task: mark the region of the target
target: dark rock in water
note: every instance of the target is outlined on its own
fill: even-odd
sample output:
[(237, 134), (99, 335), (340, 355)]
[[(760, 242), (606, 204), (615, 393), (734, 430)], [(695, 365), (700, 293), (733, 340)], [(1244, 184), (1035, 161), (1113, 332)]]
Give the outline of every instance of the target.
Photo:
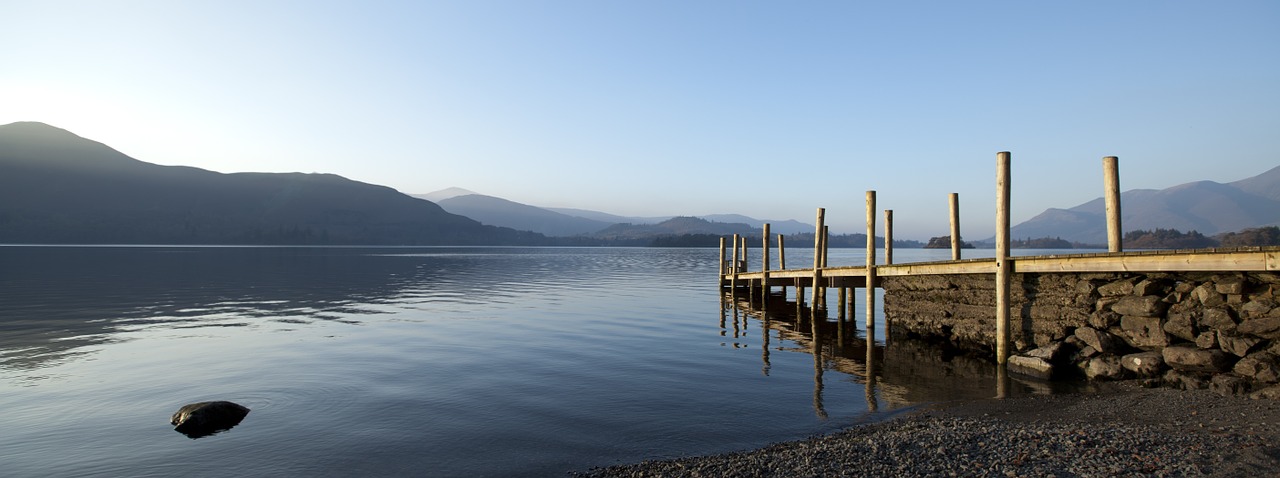
[(193, 439), (203, 437), (229, 429), (239, 424), (248, 413), (250, 409), (235, 403), (226, 401), (213, 401), (189, 404), (180, 408), (171, 418), (171, 424), (175, 425), (175, 430)]

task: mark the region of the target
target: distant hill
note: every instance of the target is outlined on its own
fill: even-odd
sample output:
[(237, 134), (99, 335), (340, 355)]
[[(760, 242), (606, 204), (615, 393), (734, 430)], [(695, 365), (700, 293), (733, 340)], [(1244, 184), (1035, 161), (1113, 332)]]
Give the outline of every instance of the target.
[[(1209, 181), (1200, 181), (1183, 184), (1160, 190), (1143, 189), (1126, 191), (1121, 194), (1122, 225), (1125, 231), (1167, 229), (1194, 231), (1209, 235), (1280, 224), (1280, 166), (1253, 177), (1226, 184)], [(1101, 197), (1069, 209), (1052, 208), (1011, 228), (1011, 237), (1017, 239), (1053, 237), (1079, 243), (1106, 244), (1105, 203)]]
[(440, 200), (436, 203), (448, 212), (465, 216), (486, 224), (530, 231), (550, 236), (574, 236), (592, 233), (608, 227), (614, 223), (572, 216), (495, 197), (477, 194), (466, 194)]
[(760, 231), (746, 224), (740, 223), (720, 223), (694, 217), (676, 217), (656, 224), (616, 224), (591, 235), (597, 238), (615, 240), (631, 240), (664, 236), (681, 235), (707, 235), (728, 236), (734, 234), (748, 235), (753, 233), (758, 234)]
[(357, 182), (330, 174), (218, 173), (191, 167), (157, 165), (133, 159), (103, 144), (42, 123), (22, 122), (0, 126), (0, 243), (219, 244), (365, 244), (398, 245), (531, 244), (546, 241), (541, 235), (482, 225), (471, 219), (449, 213), (429, 201), (413, 198), (386, 187)]
[[(465, 189), (455, 187), (426, 194), (419, 194), (413, 196), (431, 200), (449, 212), (469, 217), (485, 224), (531, 231), (554, 237), (591, 235), (615, 224), (625, 224), (630, 226), (658, 224), (674, 218), (674, 216), (640, 217), (630, 217), (589, 210), (568, 208), (544, 208), (520, 203), (501, 198), (474, 193)], [(813, 232), (814, 226), (792, 220), (761, 220), (738, 214), (717, 214), (696, 217), (715, 223), (744, 224), (759, 231), (766, 222), (771, 224), (771, 233), (788, 234)]]

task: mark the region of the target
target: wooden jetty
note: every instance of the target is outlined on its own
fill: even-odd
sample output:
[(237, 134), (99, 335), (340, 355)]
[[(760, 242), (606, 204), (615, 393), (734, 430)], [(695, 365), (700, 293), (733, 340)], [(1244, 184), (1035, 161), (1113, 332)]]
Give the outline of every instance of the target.
[(722, 288), (766, 296), (772, 287), (797, 287), (797, 302), (803, 301), (804, 289), (810, 289), (812, 303), (817, 304), (828, 288), (840, 289), (840, 297), (844, 298), (847, 289), (865, 288), (869, 333), (873, 330), (875, 290), (883, 277), (958, 274), (994, 274), (996, 283), (995, 324), (996, 360), (1003, 365), (1009, 356), (1010, 277), (1014, 274), (1032, 273), (1197, 272), (1280, 272), (1280, 248), (1266, 247), (1124, 252), (1121, 244), (1120, 195), (1117, 157), (1103, 158), (1108, 241), (1108, 252), (1100, 253), (1013, 257), (1010, 253), (1009, 222), (1010, 198), (1010, 152), (997, 153), (997, 210), (996, 253), (994, 258), (960, 259), (959, 208), (957, 194), (950, 194), (952, 260), (915, 263), (892, 263), (892, 211), (885, 210), (886, 264), (876, 264), (875, 223), (877, 215), (875, 191), (866, 191), (866, 265), (828, 267), (826, 263), (826, 244), (825, 209), (817, 209), (813, 266), (808, 268), (786, 268), (781, 234), (777, 239), (778, 268), (770, 269), (769, 224), (764, 225), (761, 261), (757, 270), (750, 270), (745, 239), (735, 234), (731, 249), (721, 239), (719, 281)]

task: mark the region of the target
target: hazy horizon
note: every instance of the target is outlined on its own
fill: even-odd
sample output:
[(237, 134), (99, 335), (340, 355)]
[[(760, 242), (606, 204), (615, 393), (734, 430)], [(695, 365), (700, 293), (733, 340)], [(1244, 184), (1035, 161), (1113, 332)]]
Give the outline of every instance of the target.
[(756, 218), (812, 222), (815, 208), (827, 208), (827, 221), (838, 233), (862, 230), (864, 191), (878, 191), (878, 208), (895, 210), (896, 237), (923, 238), (947, 234), (947, 194), (960, 193), (964, 237), (985, 238), (993, 234), (995, 153), (1013, 152), (1013, 222), (1022, 222), (1050, 207), (1071, 207), (1102, 196), (1102, 156), (1120, 156), (1122, 189), (1160, 189), (1200, 179), (1231, 183), (1280, 165), (1280, 62), (1280, 5), (1273, 2), (1080, 2), (1053, 4), (1015, 2), (817, 3), (651, 2), (637, 4), (581, 2), (223, 2), (208, 4), (65, 2), (5, 3), (0, 10), (11, 24), (0, 33), (6, 75), (0, 75), (0, 124), (38, 120), (110, 146), (142, 161), (228, 172), (324, 172), (417, 195), (456, 186), (529, 205), (586, 209), (624, 216), (740, 214)]

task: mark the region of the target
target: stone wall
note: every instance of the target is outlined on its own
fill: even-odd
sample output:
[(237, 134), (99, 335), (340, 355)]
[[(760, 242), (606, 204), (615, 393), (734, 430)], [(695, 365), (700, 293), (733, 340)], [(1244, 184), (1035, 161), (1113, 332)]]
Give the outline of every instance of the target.
[[(1138, 378), (1181, 388), (1212, 388), (1224, 393), (1254, 393), (1261, 396), (1280, 396), (1280, 288), (1280, 275), (1271, 273), (1059, 273), (1055, 274), (1015, 274), (1011, 283), (1012, 370), (1045, 378), (1079, 375), (1092, 379)], [(881, 277), (885, 310), (891, 334), (943, 341), (962, 348), (994, 355), (995, 274)]]

